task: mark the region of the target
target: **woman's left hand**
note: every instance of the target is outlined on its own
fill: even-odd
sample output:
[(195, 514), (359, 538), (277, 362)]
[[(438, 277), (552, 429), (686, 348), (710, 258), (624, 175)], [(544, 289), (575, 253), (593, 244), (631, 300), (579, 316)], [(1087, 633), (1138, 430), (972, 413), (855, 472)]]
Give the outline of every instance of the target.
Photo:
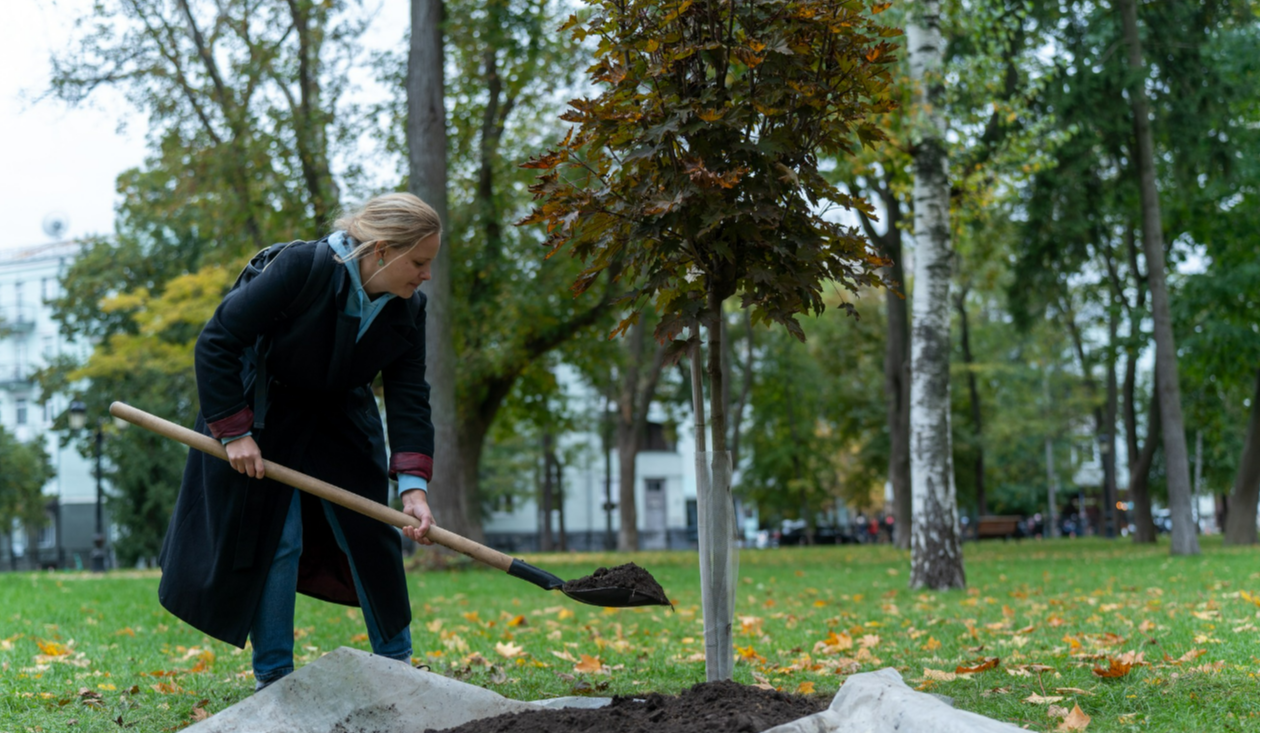
[(420, 525), (406, 527), (402, 529), (405, 536), (420, 544), (432, 546), (433, 542), (425, 536), (433, 524), (433, 517), (428, 505), (426, 490), (416, 489), (404, 493), (401, 497), (404, 513), (414, 517), (420, 521)]

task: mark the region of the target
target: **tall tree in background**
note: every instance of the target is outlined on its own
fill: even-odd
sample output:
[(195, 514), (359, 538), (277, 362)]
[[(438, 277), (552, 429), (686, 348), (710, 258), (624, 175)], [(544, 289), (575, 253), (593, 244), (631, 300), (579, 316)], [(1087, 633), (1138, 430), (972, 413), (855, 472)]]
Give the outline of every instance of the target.
[(1165, 248), (1159, 196), (1156, 187), (1156, 175), (1149, 109), (1145, 87), (1147, 77), (1138, 26), (1136, 0), (1118, 0), (1131, 78), (1129, 96), (1137, 145), (1136, 165), (1140, 184), (1143, 241), (1148, 270), (1147, 283), (1151, 295), (1153, 328), (1156, 345), (1156, 387), (1159, 393), (1169, 505), (1172, 523), (1171, 553), (1175, 555), (1199, 554), (1199, 543), (1192, 512), (1191, 491), (1177, 359), (1165, 271)]
[(649, 353), (645, 354), (646, 323), (641, 320), (631, 326), (625, 339), (620, 388), (617, 404), (616, 440), (619, 462), (619, 514), (618, 551), (627, 552), (639, 549), (636, 504), (636, 458), (647, 429), (647, 417), (665, 361), (665, 344), (656, 344)]
[(958, 528), (950, 422), (950, 296), (951, 274), (950, 226), (950, 191), (942, 98), (944, 94), (943, 59), (945, 49), (940, 27), (940, 3), (930, 1), (917, 4), (907, 24), (907, 47), (915, 93), (915, 112), (919, 117), (914, 137), (914, 210), (916, 246), (911, 341), (911, 391), (910, 412), (912, 500), (913, 511), (911, 545), (912, 554), (911, 587), (943, 589), (962, 587), (966, 584)]
[(428, 299), (426, 310), (426, 378), (431, 387), (430, 397), (435, 434), (434, 490), (429, 494), (436, 520), (447, 529), (473, 539), (481, 539), (480, 523), (472, 519), (477, 516), (462, 467), (458, 423), (456, 360), (452, 295), (453, 256), (447, 192), (447, 149), (445, 99), (444, 0), (412, 0), (410, 41), (406, 76), (408, 190), (434, 207), (444, 225), (442, 245), (433, 266), (433, 278), (423, 286)]

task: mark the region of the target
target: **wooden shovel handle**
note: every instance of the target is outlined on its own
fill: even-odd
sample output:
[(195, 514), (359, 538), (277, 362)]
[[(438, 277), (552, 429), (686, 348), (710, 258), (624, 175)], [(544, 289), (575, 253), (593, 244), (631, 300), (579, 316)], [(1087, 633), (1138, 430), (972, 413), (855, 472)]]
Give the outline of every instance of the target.
[[(419, 526), (419, 520), (412, 516), (271, 461), (264, 460), (265, 476), (272, 479), (396, 527)], [(121, 402), (113, 402), (110, 407), (110, 414), (158, 434), (175, 440), (202, 452), (227, 461), (227, 451), (220, 441)], [(434, 542), (505, 572), (511, 567), (514, 558), (432, 524), (426, 536)]]

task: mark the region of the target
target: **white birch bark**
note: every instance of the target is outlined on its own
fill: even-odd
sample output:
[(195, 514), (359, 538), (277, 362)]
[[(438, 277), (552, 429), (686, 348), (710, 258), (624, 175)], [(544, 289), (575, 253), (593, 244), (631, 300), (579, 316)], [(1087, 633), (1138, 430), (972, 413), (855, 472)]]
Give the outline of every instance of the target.
[(944, 135), (942, 66), (945, 46), (940, 30), (940, 4), (935, 0), (916, 3), (907, 28), (908, 50), (915, 93), (914, 216), (915, 243), (911, 351), (910, 437), (912, 502), (911, 587), (941, 589), (964, 587), (965, 579), (958, 527), (951, 440), (949, 382), (951, 257), (948, 164)]

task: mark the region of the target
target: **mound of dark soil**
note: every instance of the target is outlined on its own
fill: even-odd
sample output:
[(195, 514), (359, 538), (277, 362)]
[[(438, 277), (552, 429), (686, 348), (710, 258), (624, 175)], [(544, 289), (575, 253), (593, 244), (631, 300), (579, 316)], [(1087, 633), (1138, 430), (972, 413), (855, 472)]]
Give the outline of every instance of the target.
[(442, 733), (757, 733), (775, 726), (817, 713), (827, 707), (828, 700), (809, 698), (743, 685), (730, 681), (697, 684), (676, 697), (650, 693), (641, 698), (616, 696), (608, 707), (597, 709), (544, 709), (504, 715), (470, 722)]
[(565, 592), (603, 588), (621, 588), (631, 590), (668, 603), (663, 588), (649, 572), (634, 563), (629, 563), (611, 568), (600, 567), (592, 575), (568, 581), (562, 586)]

